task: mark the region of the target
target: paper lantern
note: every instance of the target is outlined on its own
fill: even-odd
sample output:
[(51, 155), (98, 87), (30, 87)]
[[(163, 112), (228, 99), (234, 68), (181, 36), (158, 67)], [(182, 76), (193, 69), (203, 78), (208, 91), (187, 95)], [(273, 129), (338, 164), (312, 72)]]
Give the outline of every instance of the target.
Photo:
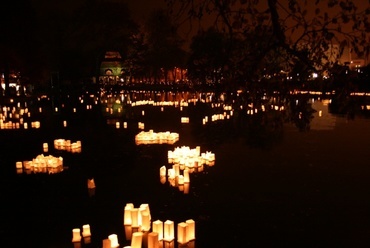
[(73, 234), (72, 238), (72, 242), (79, 242), (81, 241), (81, 237), (80, 230), (79, 228), (75, 228), (73, 229), (72, 230), (72, 236)]
[(180, 173), (180, 168), (179, 164), (175, 164), (174, 163), (173, 168), (175, 175), (173, 176), (178, 177)]
[(148, 214), (149, 216), (149, 220), (151, 220), (151, 215), (149, 205), (148, 203), (142, 203), (141, 205), (140, 203), (140, 208), (143, 212)]
[(131, 211), (133, 207), (130, 205), (126, 205), (124, 209), (124, 225), (131, 225), (132, 223), (132, 218)]
[(17, 161), (16, 164), (16, 168), (18, 169), (22, 169), (23, 167), (22, 162), (21, 161)]
[(44, 152), (48, 152), (48, 143), (43, 143), (43, 150)]
[(164, 165), (160, 167), (160, 176), (164, 176), (165, 178), (166, 174), (166, 169), (167, 171), (166, 166), (165, 167)]
[(63, 126), (66, 127), (67, 127), (67, 121), (64, 120), (63, 122)]
[(150, 229), (150, 217), (148, 213), (144, 212), (142, 212), (141, 215), (141, 231), (149, 231)]
[(102, 242), (102, 248), (111, 248), (111, 241), (108, 239), (104, 239)]
[(181, 244), (183, 244), (187, 243), (187, 239), (185, 238), (187, 238), (186, 234), (187, 224), (184, 222), (180, 222), (182, 223), (178, 223), (177, 228), (177, 242)]
[(170, 241), (174, 240), (174, 222), (170, 220), (166, 220), (164, 223), (164, 235), (163, 239), (166, 241)]
[(141, 232), (134, 232), (132, 235), (131, 243), (131, 247), (134, 248), (140, 248), (142, 247), (143, 233)]
[(193, 219), (189, 219), (184, 222), (187, 224), (186, 237), (187, 242), (191, 241), (195, 239), (195, 222)]
[(163, 238), (163, 222), (159, 220), (157, 220), (152, 223), (152, 231), (158, 233), (158, 240), (162, 240)]
[(83, 237), (87, 237), (91, 236), (90, 225), (88, 224), (86, 224), (82, 226), (82, 235)]
[(183, 190), (184, 194), (188, 194), (189, 192), (190, 184), (188, 183), (184, 183), (183, 188)]
[(154, 232), (150, 232), (148, 235), (148, 242), (147, 247), (150, 248), (159, 248), (159, 244), (158, 233)]
[(183, 179), (184, 183), (189, 183), (190, 182), (190, 178), (189, 169), (184, 169), (183, 172)]
[(131, 225), (134, 229), (135, 228), (139, 227), (139, 209), (137, 208), (132, 208), (131, 211), (131, 221), (132, 219)]
[(170, 167), (167, 171), (168, 177), (170, 179), (174, 179), (175, 177), (175, 170), (171, 168)]
[(92, 189), (96, 187), (95, 184), (95, 182), (93, 178), (91, 179), (87, 179), (87, 185), (88, 189)]
[(178, 183), (179, 185), (183, 185), (184, 183), (184, 179), (183, 175), (179, 175), (178, 178)]
[(118, 238), (116, 234), (112, 234), (108, 236), (109, 241), (110, 239), (110, 244), (111, 248), (115, 248), (119, 247)]

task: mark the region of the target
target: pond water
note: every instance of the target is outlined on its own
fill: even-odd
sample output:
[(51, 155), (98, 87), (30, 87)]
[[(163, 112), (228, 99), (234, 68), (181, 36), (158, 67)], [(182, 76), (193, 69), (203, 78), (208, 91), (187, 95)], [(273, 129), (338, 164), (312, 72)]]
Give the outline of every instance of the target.
[[(189, 220), (195, 221), (195, 240), (184, 245), (161, 242), (162, 247), (367, 247), (370, 242), (370, 123), (366, 98), (352, 98), (340, 104), (330, 97), (321, 98), (315, 95), (267, 96), (250, 99), (238, 95), (228, 96), (209, 93), (171, 92), (142, 92), (131, 91), (117, 94), (107, 93), (98, 97), (90, 93), (76, 98), (71, 96), (55, 99), (47, 97), (25, 103), (14, 100), (1, 106), (1, 147), (0, 151), (2, 212), (1, 230), (2, 243), (16, 247), (101, 247), (110, 234), (117, 234), (119, 247), (130, 246), (131, 240), (123, 223), (125, 205), (131, 203), (137, 208), (142, 204), (149, 204), (152, 222), (173, 220), (177, 236), (177, 224)], [(169, 152), (177, 148), (199, 149), (200, 153), (214, 154), (215, 161), (207, 163), (203, 160), (189, 170), (190, 182), (185, 184), (160, 176), (160, 168), (172, 169), (174, 165), (168, 158)], [(63, 166), (56, 169), (16, 169), (16, 162), (31, 161), (39, 155), (62, 158)], [(139, 142), (135, 139), (140, 132), (157, 133), (177, 133), (179, 138), (170, 140), (153, 138)], [(91, 239), (72, 243), (72, 230), (87, 224), (91, 227)], [(60, 149), (53, 144), (57, 138), (81, 143), (81, 149)], [(96, 188), (88, 189), (88, 181), (93, 179)], [(43, 150), (43, 143), (48, 143), (48, 151)]]

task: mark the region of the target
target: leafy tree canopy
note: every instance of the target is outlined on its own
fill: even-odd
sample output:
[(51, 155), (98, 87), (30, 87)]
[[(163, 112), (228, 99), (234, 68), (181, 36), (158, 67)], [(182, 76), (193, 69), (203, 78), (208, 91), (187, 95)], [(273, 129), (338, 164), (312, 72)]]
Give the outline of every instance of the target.
[[(198, 27), (202, 29), (212, 26), (228, 37), (229, 65), (232, 71), (229, 75), (241, 77), (245, 80), (259, 78), (254, 75), (268, 65), (271, 58), (277, 55), (291, 67), (296, 66), (298, 60), (305, 65), (305, 70), (320, 71), (326, 70), (335, 63), (346, 48), (350, 48), (359, 56), (368, 56), (370, 49), (369, 37), (370, 25), (369, 18), (370, 10), (368, 1), (358, 0), (317, 0), (313, 1), (307, 0), (269, 0), (265, 1), (257, 0), (166, 0), (178, 22), (187, 23), (199, 23)], [(247, 68), (254, 68), (248, 72)]]

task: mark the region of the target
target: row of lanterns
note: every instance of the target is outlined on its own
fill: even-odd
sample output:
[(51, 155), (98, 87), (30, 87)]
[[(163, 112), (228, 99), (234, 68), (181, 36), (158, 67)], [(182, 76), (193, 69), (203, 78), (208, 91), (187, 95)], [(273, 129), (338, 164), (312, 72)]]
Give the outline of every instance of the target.
[[(22, 129), (27, 129), (29, 128), (29, 124), (27, 122), (23, 122), (23, 119), (19, 119), (21, 120), (18, 122), (9, 121), (5, 122), (2, 120), (0, 120), (0, 129), (19, 129), (24, 128)], [(31, 123), (31, 128), (37, 129), (40, 128), (40, 122), (38, 121), (34, 121), (32, 122)]]
[[(73, 142), (71, 140), (61, 139), (55, 139), (53, 143), (54, 143), (54, 148), (57, 150), (64, 150), (70, 152), (76, 153), (80, 153), (81, 152), (82, 144), (80, 140)], [(44, 152), (47, 152), (48, 150), (48, 144), (44, 142), (43, 147)]]
[(180, 169), (186, 167), (191, 168), (198, 167), (204, 164), (209, 166), (213, 166), (215, 161), (215, 154), (209, 151), (203, 152), (201, 153), (200, 149), (200, 145), (195, 148), (191, 148), (188, 146), (183, 146), (181, 147), (177, 147), (173, 150), (169, 150), (167, 156), (168, 154), (168, 163), (172, 164), (172, 163), (180, 165)]
[(173, 144), (179, 140), (179, 134), (177, 133), (167, 131), (165, 132), (155, 132), (152, 130), (147, 131), (149, 132), (143, 131), (139, 132), (135, 137), (135, 142), (137, 145), (144, 144)]
[(51, 155), (45, 156), (43, 154), (39, 154), (41, 155), (38, 155), (33, 159), (29, 161), (17, 161), (16, 164), (17, 173), (22, 173), (24, 169), (27, 172), (33, 172), (38, 173), (36, 172), (49, 173), (57, 173), (63, 171), (63, 158), (61, 157), (55, 157)]

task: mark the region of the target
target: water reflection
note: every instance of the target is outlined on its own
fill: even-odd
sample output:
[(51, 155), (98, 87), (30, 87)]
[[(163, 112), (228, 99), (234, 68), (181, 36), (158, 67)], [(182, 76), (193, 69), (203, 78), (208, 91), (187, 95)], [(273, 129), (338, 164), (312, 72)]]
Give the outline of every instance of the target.
[[(156, 204), (156, 215), (162, 219), (174, 217), (178, 223), (187, 217), (193, 217), (202, 222), (203, 228), (201, 239), (206, 240), (207, 228), (220, 235), (215, 219), (220, 213), (212, 205), (225, 209), (230, 206), (229, 200), (235, 200), (236, 213), (247, 207), (251, 213), (244, 220), (260, 224), (259, 220), (253, 219), (253, 212), (261, 206), (265, 207), (258, 219), (267, 212), (269, 218), (263, 219), (267, 225), (281, 225), (280, 219), (268, 210), (278, 197), (277, 211), (286, 213), (285, 217), (293, 215), (301, 217), (302, 212), (313, 214), (304, 207), (293, 209), (290, 199), (305, 193), (289, 192), (290, 188), (299, 187), (299, 192), (307, 192), (313, 177), (321, 169), (327, 170), (330, 165), (318, 163), (319, 158), (309, 155), (316, 154), (316, 148), (309, 147), (313, 152), (306, 155), (310, 160), (310, 165), (302, 164), (303, 172), (297, 177), (287, 177), (286, 173), (290, 168), (287, 163), (295, 164), (303, 160), (294, 154), (285, 155), (277, 158), (285, 162), (275, 166), (275, 159), (259, 164), (263, 157), (254, 157), (247, 147), (238, 148), (239, 157), (228, 157), (224, 147), (230, 150), (236, 149), (231, 141), (239, 139), (255, 148), (270, 148), (281, 143), (287, 126), (292, 127), (295, 132), (307, 132), (336, 129), (339, 116), (346, 115), (346, 112), (334, 111), (340, 104), (329, 97), (293, 95), (288, 97), (262, 95), (257, 99), (243, 95), (225, 96), (217, 98), (211, 93), (128, 92), (117, 96), (111, 95), (115, 100), (110, 103), (109, 96), (102, 96), (98, 103), (89, 103), (86, 99), (58, 106), (58, 111), (38, 100), (27, 104), (30, 120), (42, 123), (38, 129), (0, 130), (8, 146), (1, 156), (11, 162), (12, 173), (14, 173), (14, 162), (23, 161), (39, 152), (38, 147), (45, 143), (52, 144), (53, 140), (63, 136), (67, 140), (83, 140), (84, 148), (81, 154), (72, 154), (50, 148), (47, 153), (66, 156), (65, 163), (71, 169), (57, 177), (27, 177), (17, 176), (17, 180), (25, 180), (23, 185), (30, 185), (39, 179), (40, 187), (47, 192), (32, 191), (32, 187), (24, 187), (36, 194), (41, 204), (34, 203), (33, 211), (46, 202), (51, 206), (46, 217), (26, 217), (32, 219), (29, 223), (39, 222), (40, 227), (43, 219), (57, 218), (57, 223), (65, 223), (59, 228), (68, 230), (68, 235), (59, 238), (70, 242), (70, 225), (81, 224), (91, 219), (94, 226), (102, 234), (96, 238), (92, 236), (91, 242), (101, 244), (103, 238), (108, 236), (108, 232), (123, 229), (120, 217), (117, 224), (108, 224), (105, 215), (117, 217), (110, 205), (120, 206), (123, 200), (140, 201), (144, 196)], [(210, 168), (198, 164), (194, 172), (214, 172), (218, 169), (221, 175), (211, 173), (205, 174), (208, 178), (193, 174), (191, 181), (185, 183), (186, 173), (170, 179), (162, 175), (158, 184), (158, 167), (168, 161), (165, 152), (169, 149), (173, 149), (175, 143), (148, 143), (137, 146), (135, 142), (135, 136), (144, 130), (153, 130), (161, 132), (179, 133), (178, 145), (199, 144), (212, 151), (224, 152), (220, 164)], [(356, 116), (368, 114), (370, 107), (365, 99), (353, 95), (355, 103), (351, 107)], [(315, 207), (311, 199), (322, 195), (319, 186), (314, 185), (316, 191), (312, 191), (309, 199), (302, 200), (296, 205)], [(98, 187), (89, 187), (89, 180), (86, 193), (86, 178), (97, 177)], [(333, 178), (316, 179), (336, 186), (343, 178), (328, 182)], [(21, 152), (11, 156), (12, 147), (22, 146), (20, 151), (27, 151), (27, 155)], [(167, 183), (185, 194), (177, 194), (162, 185)], [(238, 223), (234, 230), (236, 236), (240, 235), (243, 225)], [(163, 246), (184, 246), (171, 242), (163, 242)], [(13, 109), (4, 104), (0, 109), (8, 112)], [(175, 163), (180, 167), (188, 162), (179, 160)], [(284, 173), (283, 177), (276, 176), (279, 172), (279, 165)], [(22, 191), (18, 185), (11, 189), (15, 192)], [(7, 121), (10, 115), (3, 113), (3, 121)], [(188, 124), (181, 121), (183, 116), (188, 117)], [(288, 192), (289, 195), (278, 195), (277, 191)], [(222, 215), (223, 221), (230, 223), (226, 215)], [(289, 205), (290, 209), (286, 212), (280, 210)], [(235, 161), (244, 158), (242, 166)], [(87, 98), (95, 102), (96, 96)], [(334, 192), (330, 185), (326, 190)], [(18, 194), (27, 198), (29, 194)], [(190, 242), (187, 246), (195, 245), (195, 242)], [(210, 207), (209, 214), (204, 206)], [(222, 201), (220, 196), (225, 196), (226, 200)], [(273, 186), (269, 185), (270, 180), (274, 182)], [(118, 120), (120, 128), (115, 127)], [(59, 210), (65, 206), (65, 212)], [(66, 120), (69, 125), (62, 125)], [(23, 199), (16, 202), (23, 204)], [(259, 169), (252, 170), (253, 165)], [(182, 209), (174, 209), (179, 205)], [(190, 182), (192, 187), (189, 192)], [(287, 160), (292, 156), (293, 160)], [(230, 213), (234, 217), (238, 215)]]

